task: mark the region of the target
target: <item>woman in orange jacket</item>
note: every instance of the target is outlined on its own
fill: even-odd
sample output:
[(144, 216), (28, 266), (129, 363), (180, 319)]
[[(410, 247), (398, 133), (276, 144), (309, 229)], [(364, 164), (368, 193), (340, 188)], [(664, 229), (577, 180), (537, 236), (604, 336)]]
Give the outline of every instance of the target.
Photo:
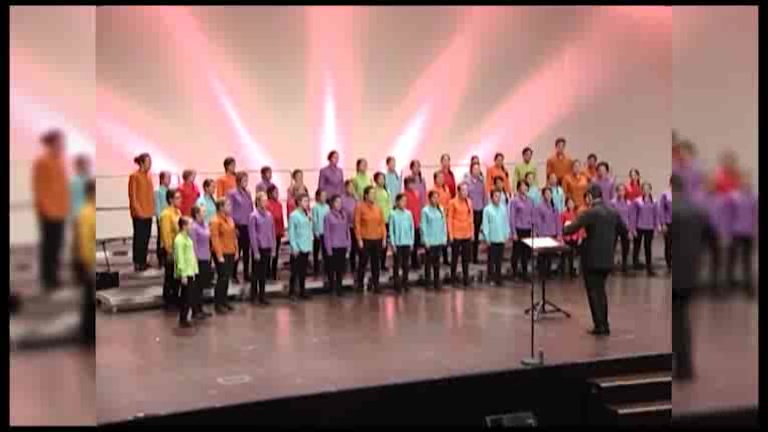
[(462, 264), (463, 287), (468, 287), (470, 282), (469, 277), (469, 262), (471, 258), (472, 247), (471, 248), (474, 231), (474, 221), (472, 203), (468, 196), (468, 185), (462, 182), (458, 187), (458, 196), (450, 201), (446, 211), (447, 219), (447, 227), (448, 239), (451, 245), (452, 250), (451, 257), (451, 284), (457, 286), (457, 267), (459, 256), (461, 256)]
[(234, 221), (231, 215), (231, 201), (222, 199), (216, 202), (216, 206), (217, 214), (211, 219), (209, 228), (211, 237), (212, 251), (217, 260), (216, 269), (218, 273), (214, 296), (215, 309), (217, 313), (222, 314), (235, 309), (229, 304), (227, 295), (230, 281), (234, 268), (235, 255), (238, 251), (237, 229)]
[(144, 271), (148, 268), (147, 261), (147, 252), (151, 233), (152, 219), (155, 214), (155, 206), (153, 180), (149, 173), (152, 163), (149, 153), (142, 153), (133, 160), (139, 168), (130, 175), (128, 185), (129, 204), (131, 217), (133, 222), (133, 261), (135, 271), (140, 272)]

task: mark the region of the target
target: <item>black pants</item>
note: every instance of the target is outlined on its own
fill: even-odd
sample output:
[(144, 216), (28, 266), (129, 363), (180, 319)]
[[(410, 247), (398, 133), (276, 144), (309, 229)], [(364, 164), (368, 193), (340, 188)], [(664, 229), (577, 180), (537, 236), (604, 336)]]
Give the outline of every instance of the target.
[(279, 268), (278, 267), (278, 259), (280, 254), (280, 250), (282, 239), (282, 237), (276, 237), (275, 255), (272, 258), (268, 272), (268, 277), (277, 281)]
[(152, 218), (137, 218), (133, 217), (133, 265), (139, 268), (144, 268), (147, 263), (148, 248), (151, 232)]
[(442, 246), (442, 256), (443, 264), (447, 266), (450, 265), (448, 250), (448, 246), (446, 245), (444, 246)]
[(637, 234), (633, 241), (633, 264), (637, 267), (639, 267), (639, 254), (641, 242), (645, 253), (645, 266), (648, 273), (652, 272), (653, 267), (652, 254), (652, 243), (654, 235), (654, 231), (652, 230), (637, 229)]
[(628, 263), (629, 245), (630, 245), (629, 240), (628, 234), (619, 234), (617, 233), (615, 238), (614, 245), (614, 251), (616, 246), (616, 244), (620, 242), (621, 250), (621, 256), (622, 270), (627, 270)]
[(360, 259), (357, 271), (357, 285), (359, 289), (363, 289), (364, 277), (369, 260), (371, 265), (371, 285), (376, 292), (379, 288), (381, 256), (382, 243), (383, 239), (378, 239), (376, 240), (363, 240), (363, 247), (360, 251)]
[(396, 291), (401, 291), (408, 288), (410, 265), (411, 246), (397, 246), (395, 250), (393, 268), (394, 284)]
[(411, 269), (417, 271), (421, 268), (423, 261), (419, 257), (419, 251), (423, 246), (421, 240), (421, 232), (419, 228), (415, 226), (414, 233), (414, 245), (411, 252)]
[(674, 356), (674, 364), (673, 368), (674, 378), (683, 379), (690, 378), (693, 372), (691, 344), (691, 331), (689, 313), (689, 296), (678, 294), (673, 290), (672, 301), (673, 299), (672, 320), (672, 345)]
[(428, 289), (431, 283), (434, 289), (436, 290), (441, 288), (440, 270), (441, 265), (440, 261), (442, 252), (446, 250), (446, 246), (440, 245), (442, 246), (432, 246), (426, 249), (425, 264), (425, 282)]
[(197, 282), (195, 277), (188, 277), (186, 283), (182, 283), (179, 279), (178, 283), (180, 287), (179, 308), (179, 322), (181, 323), (189, 321), (189, 314), (195, 302), (195, 291), (199, 285)]
[(324, 246), (324, 236), (320, 234), (320, 237), (314, 239), (313, 244), (313, 258), (314, 274), (319, 276), (320, 272), (320, 264), (318, 260), (320, 257), (322, 260), (322, 266), (323, 274), (327, 276), (329, 273), (328, 259), (328, 255), (325, 247)]
[(553, 258), (557, 256), (557, 254), (549, 253), (541, 253), (537, 255), (537, 265), (539, 277), (541, 277), (546, 280), (550, 278)]
[(273, 249), (265, 248), (259, 248), (259, 259), (253, 258), (254, 268), (254, 274), (251, 280), (251, 293), (250, 298), (251, 302), (255, 302), (258, 295), (258, 300), (263, 301), (265, 300), (265, 296), (266, 282), (272, 259), (271, 254)]
[(191, 306), (193, 314), (197, 314), (202, 312), (203, 296), (203, 290), (210, 288), (213, 274), (212, 271), (211, 260), (198, 260), (198, 266), (199, 272), (196, 278), (196, 288), (194, 292), (193, 302)]
[(736, 281), (735, 276), (735, 269), (737, 260), (741, 259), (743, 283), (746, 287), (751, 287), (753, 282), (752, 267), (753, 239), (748, 236), (734, 236), (728, 248), (727, 275), (727, 279), (731, 285), (735, 285)]
[(60, 258), (64, 237), (64, 222), (62, 221), (45, 219), (43, 216), (39, 216), (40, 239), (41, 243), (39, 254), (40, 275), (43, 287), (49, 291), (58, 287), (60, 283), (59, 274), (59, 268)]
[(165, 256), (162, 252), (162, 246), (160, 232), (160, 228), (159, 217), (156, 220), (156, 228), (157, 232), (156, 239), (156, 255), (159, 267), (164, 267), (164, 262)]
[(225, 254), (222, 261), (217, 261), (216, 267), (217, 273), (217, 279), (214, 291), (214, 302), (215, 306), (220, 307), (226, 306), (228, 303), (228, 290), (234, 267), (235, 258), (235, 254)]
[(576, 240), (566, 240), (565, 243), (570, 249), (562, 253), (561, 270), (561, 274), (564, 275), (567, 270), (568, 274), (573, 278), (576, 274), (576, 268), (574, 264), (576, 256), (578, 255), (579, 245)]
[(595, 330), (609, 330), (607, 298), (605, 288), (606, 282), (609, 272), (586, 269), (584, 272), (585, 285), (587, 292), (589, 304)]
[(291, 276), (289, 286), (289, 292), (292, 297), (298, 295), (303, 296), (305, 295), (307, 267), (309, 260), (309, 253), (303, 252), (292, 256), (291, 263)]
[(353, 227), (350, 227), (350, 232), (351, 246), (349, 250), (349, 255), (350, 271), (354, 273), (357, 267), (357, 259), (360, 253), (358, 245), (358, 240), (357, 240), (355, 231)]
[(668, 270), (671, 270), (672, 266), (671, 242), (671, 238), (669, 232), (670, 224), (665, 224), (664, 241), (664, 255), (666, 264)]
[(478, 264), (481, 226), (482, 226), (483, 212), (482, 210), (474, 210), (473, 213), (474, 229), (474, 233), (472, 249), (472, 259), (473, 263)]
[(457, 278), (457, 268), (459, 259), (460, 257), (462, 262), (463, 282), (464, 286), (469, 285), (469, 264), (472, 252), (471, 248), (472, 244), (472, 239), (454, 239), (452, 243), (451, 262), (451, 279), (455, 282)]
[(342, 284), (344, 275), (346, 268), (346, 260), (347, 248), (333, 248), (331, 254), (328, 258), (329, 262), (328, 266), (329, 268), (329, 275), (328, 273), (330, 289), (335, 293), (339, 295), (342, 291)]
[(81, 333), (82, 341), (88, 346), (93, 346), (95, 343), (95, 274), (86, 268), (79, 260), (75, 260), (73, 266), (76, 278), (83, 290), (83, 301), (81, 313)]
[(501, 269), (502, 265), (504, 248), (505, 244), (503, 243), (491, 243), (488, 247), (487, 280), (494, 282), (498, 285), (502, 285), (502, 273)]
[(707, 230), (705, 236), (705, 244), (710, 260), (709, 266), (710, 278), (710, 285), (712, 289), (719, 290), (721, 262), (721, 249), (720, 240), (715, 232), (711, 230)]
[(247, 225), (237, 225), (237, 237), (239, 249), (234, 264), (232, 272), (232, 277), (237, 280), (237, 273), (238, 263), (242, 261), (243, 267), (243, 281), (250, 281), (250, 275), (251, 253), (250, 243), (250, 239)]
[[(387, 271), (386, 259), (387, 257), (387, 248), (381, 248), (380, 261), (380, 267), (381, 271)], [(389, 239), (388, 230), (388, 225), (385, 225), (385, 239)]]
[(172, 256), (167, 255), (164, 248), (163, 249), (165, 267), (163, 288), (162, 295), (165, 307), (175, 306), (179, 304), (178, 300), (179, 298), (179, 286), (178, 281), (175, 277), (175, 263)]
[(512, 268), (513, 276), (520, 275), (527, 278), (528, 272), (528, 265), (531, 255), (531, 249), (521, 240), (524, 238), (529, 238), (531, 235), (531, 229), (517, 229), (516, 232), (518, 240), (513, 243), (512, 258)]

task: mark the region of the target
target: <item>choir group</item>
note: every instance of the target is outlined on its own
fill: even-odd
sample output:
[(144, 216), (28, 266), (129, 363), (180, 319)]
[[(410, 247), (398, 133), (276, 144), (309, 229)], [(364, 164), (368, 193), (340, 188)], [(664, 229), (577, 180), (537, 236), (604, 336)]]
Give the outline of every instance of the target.
[[(428, 190), (419, 160), (410, 161), (408, 173), (397, 172), (394, 157), (386, 158), (386, 172), (369, 173), (366, 159), (357, 159), (355, 175), (345, 180), (336, 150), (328, 154), (328, 165), (320, 170), (313, 207), (300, 169), (293, 171), (287, 192), (286, 221), (270, 168), (264, 166), (252, 196), (247, 172), (237, 171), (234, 157), (224, 160), (225, 174), (217, 180), (205, 179), (200, 193), (192, 170), (183, 171), (181, 185), (170, 190), (170, 173), (160, 172), (158, 189), (154, 191), (150, 154), (141, 154), (134, 160), (139, 168), (129, 178), (129, 200), (134, 229), (133, 258), (136, 272), (147, 269), (147, 250), (153, 218), (158, 223), (158, 261), (165, 269), (163, 296), (167, 308), (179, 307), (181, 326), (190, 327), (189, 312), (196, 321), (211, 316), (201, 307), (201, 291), (212, 284), (213, 268), (216, 272), (214, 303), (217, 314), (233, 310), (226, 295), (230, 280), (239, 281), (238, 268), (242, 262), (242, 280), (251, 282), (251, 301), (266, 304), (265, 289), (267, 278), (277, 279), (279, 247), (287, 235), (290, 251), (290, 299), (308, 299), (304, 284), (309, 269), (325, 275), (327, 287), (336, 295), (342, 295), (341, 283), (348, 266), (355, 275), (355, 287), (362, 291), (370, 264), (369, 287), (378, 294), (381, 269), (386, 270), (388, 251), (392, 252), (393, 286), (398, 293), (409, 290), (409, 271), (424, 268), (423, 281), (429, 289), (441, 290), (441, 265), (450, 266), (449, 282), (455, 287), (470, 286), (469, 263), (477, 263), (481, 242), (487, 246), (487, 270), (489, 282), (500, 285), (504, 246), (512, 241), (512, 276), (519, 280), (529, 280), (528, 270), (531, 251), (521, 240), (533, 235), (552, 237), (573, 247), (562, 256), (559, 272), (576, 276), (574, 258), (585, 235), (584, 231), (564, 237), (562, 228), (590, 206), (589, 185), (599, 185), (604, 199), (617, 210), (629, 231), (615, 238), (621, 246), (621, 269), (628, 273), (630, 241), (633, 268), (654, 277), (652, 243), (656, 231), (664, 234), (664, 259), (671, 272), (671, 245), (667, 230), (671, 222), (672, 193), (667, 191), (655, 199), (650, 182), (642, 182), (639, 171), (633, 168), (625, 185), (612, 178), (609, 164), (590, 153), (585, 166), (565, 153), (566, 139), (557, 138), (553, 155), (547, 159), (545, 182), (540, 186), (531, 148), (524, 148), (521, 162), (510, 172), (501, 153), (495, 155), (493, 163), (483, 174), (479, 158), (473, 156), (467, 176), (457, 183), (448, 154), (441, 156), (440, 167), (433, 175), (433, 187)], [(718, 198), (712, 212), (731, 215), (734, 224), (721, 223), (714, 244), (732, 236), (733, 259), (740, 250), (745, 259), (753, 234), (739, 218), (750, 200), (738, 183), (723, 189), (720, 184), (734, 181), (728, 175), (716, 182)], [(546, 277), (550, 276), (552, 256), (540, 256), (537, 268)], [(676, 159), (675, 170), (695, 173), (684, 154)], [(644, 264), (640, 264), (640, 248), (644, 249)], [(461, 281), (458, 277), (459, 260), (462, 264)]]

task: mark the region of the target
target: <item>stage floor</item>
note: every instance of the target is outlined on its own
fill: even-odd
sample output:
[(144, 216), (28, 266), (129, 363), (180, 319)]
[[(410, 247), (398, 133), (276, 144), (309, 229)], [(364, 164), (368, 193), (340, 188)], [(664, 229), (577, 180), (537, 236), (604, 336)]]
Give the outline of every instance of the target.
[[(520, 360), (529, 354), (530, 321), (524, 311), (530, 301), (528, 285), (517, 284), (505, 288), (483, 287), (465, 291), (449, 288), (438, 294), (418, 288), (404, 296), (356, 294), (340, 299), (316, 295), (311, 301), (293, 305), (279, 298), (267, 309), (238, 303), (236, 313), (214, 318), (192, 330), (179, 330), (176, 315), (157, 310), (113, 315), (97, 313), (97, 410), (99, 423), (127, 420), (137, 415), (153, 415), (297, 395), (482, 372), (520, 368)], [(611, 277), (608, 291), (612, 336), (599, 339), (585, 333), (592, 326), (582, 280), (549, 282), (547, 298), (573, 313), (571, 320), (560, 316), (543, 319), (536, 324), (536, 346), (545, 350), (545, 361), (551, 364), (643, 353), (671, 351), (671, 278), (661, 276), (654, 279)]]

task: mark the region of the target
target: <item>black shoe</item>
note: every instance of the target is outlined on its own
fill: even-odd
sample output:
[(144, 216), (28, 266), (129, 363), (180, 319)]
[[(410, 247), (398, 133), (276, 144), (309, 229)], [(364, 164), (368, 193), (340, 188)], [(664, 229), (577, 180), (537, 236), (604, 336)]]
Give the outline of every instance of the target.
[(647, 272), (647, 276), (650, 277), (656, 277), (657, 275), (657, 273), (653, 270), (648, 270)]
[(239, 278), (235, 276), (234, 275), (231, 279), (231, 282), (234, 283), (239, 284), (240, 282)]
[(310, 300), (312, 297), (308, 294), (306, 293), (304, 293), (300, 295), (299, 298), (303, 300)]
[(233, 311), (236, 309), (230, 304), (228, 303), (223, 306), (229, 311)]
[(201, 312), (200, 312), (193, 314), (192, 318), (197, 321), (202, 321), (208, 319), (208, 315), (205, 314)]
[(225, 314), (229, 312), (229, 309), (226, 307), (221, 305), (217, 305), (216, 307), (215, 305), (215, 312), (218, 314)]
[(180, 324), (179, 324), (181, 328), (189, 328), (193, 327), (192, 323), (190, 321), (186, 320), (182, 321), (180, 321)]
[(610, 335), (610, 330), (606, 329), (600, 329), (596, 328), (591, 330), (588, 333), (595, 336), (606, 336)]
[(269, 301), (264, 298), (260, 298), (258, 301), (259, 304), (263, 306), (266, 306), (272, 304)]
[(289, 300), (293, 303), (297, 303), (299, 301), (299, 297), (297, 295), (293, 294), (292, 293), (289, 297)]

